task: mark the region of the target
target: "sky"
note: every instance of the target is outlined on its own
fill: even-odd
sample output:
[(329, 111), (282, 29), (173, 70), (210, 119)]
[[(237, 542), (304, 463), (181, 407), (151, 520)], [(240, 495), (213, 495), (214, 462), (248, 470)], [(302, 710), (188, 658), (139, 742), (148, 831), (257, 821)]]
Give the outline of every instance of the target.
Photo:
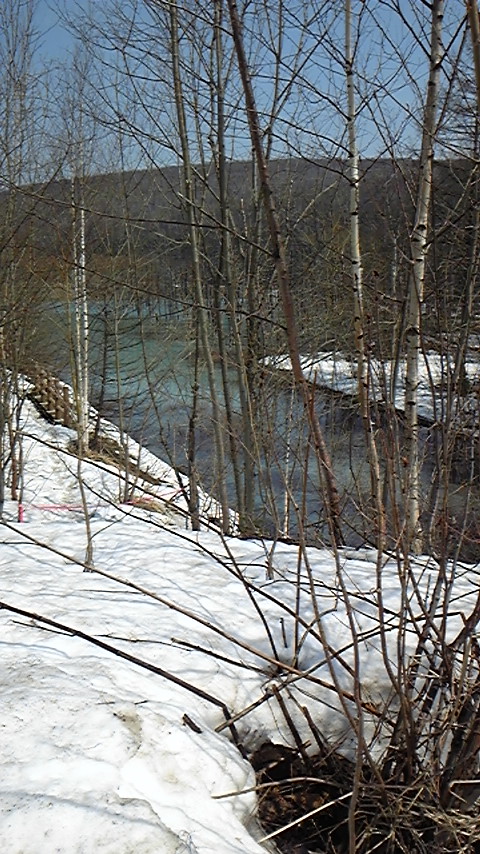
[[(275, 72), (275, 41), (278, 35), (277, 4), (267, 6), (271, 17), (254, 15), (251, 67), (256, 71), (254, 86), (265, 139), (271, 128), (274, 156), (291, 154), (311, 159), (347, 156), (343, 15), (335, 14), (335, 4), (296, 0), (287, 6), (283, 27), (283, 62), (279, 74), (278, 101), (272, 106)], [(388, 3), (370, 0), (368, 4), (354, 3), (354, 32), (359, 21), (361, 34), (355, 56), (357, 146), (361, 157), (410, 156), (419, 148), (428, 69), (428, 21), (421, 19), (427, 7), (409, 2), (398, 4), (402, 15), (393, 13)], [(102, 120), (95, 171), (110, 171), (116, 164), (102, 162), (102, 152), (115, 149), (113, 161), (119, 163), (118, 134), (120, 126), (124, 134), (127, 168), (170, 165), (178, 162), (180, 154), (168, 58), (157, 35), (161, 28), (152, 35), (144, 34), (131, 42), (121, 58), (120, 52), (106, 51), (107, 62), (92, 80), (91, 107)], [(189, 28), (180, 39), (183, 54), (184, 91), (193, 92), (185, 110), (193, 162), (213, 156), (210, 141), (216, 118), (206, 79), (208, 58), (188, 41)], [(41, 37), (40, 62), (61, 64), (76, 42), (60, 20), (89, 8), (101, 16), (107, 5), (99, 0), (60, 0), (61, 15), (57, 12), (55, 0), (38, 0), (36, 21)], [(234, 159), (250, 159), (251, 153), (250, 137), (237, 74), (233, 71), (225, 88), (227, 153)], [(463, 6), (459, 3), (447, 5), (445, 21), (445, 44), (462, 20)], [(119, 44), (123, 44), (130, 26), (119, 17), (115, 22)], [(449, 73), (454, 65), (459, 39), (453, 38), (445, 68)], [(142, 28), (148, 18), (141, 3), (136, 5), (137, 20)], [(294, 59), (298, 44), (302, 39), (301, 60)], [(441, 80), (442, 91), (447, 92), (447, 76)], [(193, 79), (189, 79), (192, 63), (196, 63)], [(65, 71), (55, 87), (60, 91)], [(122, 64), (128, 55), (128, 74)], [(195, 136), (200, 129), (201, 143)], [(205, 45), (212, 39), (207, 35)]]
[[(56, 4), (50, 0), (37, 0), (36, 13), (35, 20), (37, 29), (41, 37), (42, 53), (50, 59), (62, 59), (67, 51), (71, 50), (73, 45), (73, 38), (64, 25), (58, 12), (55, 7)], [(83, 4), (84, 0), (66, 0), (62, 6), (67, 14)]]

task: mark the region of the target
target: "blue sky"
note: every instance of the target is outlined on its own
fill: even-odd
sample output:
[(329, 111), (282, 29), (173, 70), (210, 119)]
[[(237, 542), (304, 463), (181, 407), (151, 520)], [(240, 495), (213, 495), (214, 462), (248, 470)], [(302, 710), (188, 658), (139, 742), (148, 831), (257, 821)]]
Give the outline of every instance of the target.
[[(366, 78), (357, 77), (359, 92), (357, 96), (359, 148), (364, 157), (385, 153), (384, 140), (401, 141), (403, 151), (413, 150), (417, 146), (421, 121), (421, 103), (424, 98), (428, 65), (421, 41), (415, 46), (408, 24), (413, 25), (420, 8), (412, 1), (401, 0), (400, 7), (407, 15), (407, 21), (403, 23), (379, 0), (372, 0), (364, 7), (359, 1), (352, 4), (356, 14), (365, 7), (375, 18), (364, 16), (366, 28), (360, 42), (357, 72), (365, 72)], [(345, 123), (341, 113), (345, 98), (343, 61), (343, 18), (341, 14), (334, 19), (330, 33), (337, 57), (316, 50), (302, 69), (303, 87), (297, 90), (295, 86), (277, 124), (279, 131), (277, 143), (282, 153), (282, 136), (294, 134), (300, 145), (318, 155), (323, 132), (326, 140), (343, 141), (345, 131)], [(82, 8), (103, 11), (106, 4), (100, 0), (37, 0), (36, 27), (41, 36), (41, 55), (44, 60), (61, 61), (75, 44), (74, 39), (62, 21), (62, 16), (74, 18)], [(264, 99), (267, 112), (271, 89), (267, 56), (263, 77), (258, 77), (255, 84), (260, 110)], [(323, 15), (318, 13), (311, 16), (312, 28), (303, 47), (308, 52), (323, 25)], [(295, 11), (320, 8), (319, 0), (295, 0), (290, 8), (295, 22)], [(452, 4), (449, 9), (452, 19), (461, 19), (460, 0), (456, 0), (459, 6)], [(236, 156), (243, 156), (239, 151), (240, 125), (235, 123)], [(137, 43), (135, 51), (140, 68), (143, 62), (142, 45)], [(288, 123), (297, 116), (298, 130), (292, 131)], [(285, 41), (289, 41), (290, 25), (287, 11)], [(169, 159), (168, 146), (155, 156)], [(154, 70), (151, 90), (155, 98), (156, 83)], [(295, 25), (292, 24), (293, 47), (295, 51)], [(408, 67), (402, 63), (402, 56), (408, 56)], [(245, 151), (249, 153), (251, 144), (247, 140)], [(388, 80), (388, 88), (383, 88), (382, 80)], [(274, 19), (275, 3), (270, 8)], [(309, 146), (309, 132), (313, 137)], [(125, 96), (129, 97), (126, 83)], [(155, 116), (159, 109), (156, 101)], [(288, 66), (284, 72), (289, 76)]]
[[(37, 5), (35, 19), (37, 30), (41, 37), (41, 52), (43, 56), (50, 59), (57, 60), (63, 58), (65, 54), (73, 45), (73, 38), (61, 21), (59, 13), (55, 9), (56, 3), (51, 0), (37, 0)], [(77, 0), (64, 0), (62, 7), (66, 13), (72, 12), (80, 6), (85, 5), (85, 1), (77, 2)]]

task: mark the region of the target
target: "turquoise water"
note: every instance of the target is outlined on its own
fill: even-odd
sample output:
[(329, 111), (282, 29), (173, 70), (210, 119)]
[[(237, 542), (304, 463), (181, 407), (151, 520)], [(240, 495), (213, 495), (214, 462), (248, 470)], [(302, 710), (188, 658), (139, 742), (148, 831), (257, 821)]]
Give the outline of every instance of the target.
[[(114, 312), (112, 306), (90, 305), (90, 400), (103, 416), (114, 422), (153, 452), (182, 470), (187, 468), (186, 452), (195, 378), (195, 333), (189, 321), (160, 317), (161, 311), (144, 308), (141, 315), (130, 305)], [(275, 375), (262, 377), (256, 420), (258, 443), (258, 464), (254, 479), (256, 511), (259, 525), (270, 533), (277, 527), (295, 529), (295, 514), (289, 510), (289, 526), (285, 525), (286, 511), (286, 479), (291, 493), (290, 504), (305, 505), (305, 513), (312, 531), (324, 533), (323, 506), (316, 465), (310, 452), (305, 477), (305, 463), (307, 440), (303, 404)], [(362, 479), (363, 439), (361, 432), (353, 428), (355, 418), (347, 424), (346, 413), (319, 392), (316, 406), (330, 442), (342, 490), (346, 493), (352, 486), (352, 477), (358, 483)], [(199, 358), (196, 380), (198, 387), (198, 414), (196, 432), (196, 460), (202, 484), (206, 489), (215, 493), (215, 458), (211, 400), (205, 361)], [(52, 304), (47, 307), (42, 336), (49, 340), (49, 363), (66, 381), (71, 382), (71, 375), (68, 314), (62, 305)], [(244, 434), (236, 369), (229, 367), (227, 373), (230, 391), (236, 442), (241, 451)], [(232, 467), (227, 461), (227, 480), (231, 507), (236, 505)], [(221, 364), (215, 359), (216, 386), (224, 415)], [(224, 439), (228, 458), (229, 438), (224, 430)], [(352, 453), (355, 458), (355, 476), (351, 471)]]
[[(195, 378), (196, 348), (194, 329), (185, 313), (166, 317), (168, 306), (144, 307), (140, 315), (131, 305), (116, 309), (93, 302), (90, 307), (90, 400), (103, 416), (120, 426), (148, 449), (181, 470), (187, 470), (187, 444), (195, 380), (198, 385), (196, 440), (196, 462), (202, 486), (216, 495), (215, 473), (216, 466), (210, 390), (204, 360), (198, 358), (198, 370)], [(277, 531), (295, 536), (298, 518), (292, 508), (296, 505), (305, 524), (308, 538), (313, 541), (328, 540), (318, 470), (309, 443), (302, 402), (277, 375), (265, 374), (259, 386), (255, 428), (258, 443), (257, 466), (254, 475), (255, 511), (257, 524), (267, 535)], [(349, 543), (353, 545), (371, 537), (366, 514), (370, 484), (363, 430), (352, 403), (318, 390), (316, 407), (331, 455), (341, 497), (343, 517)], [(46, 305), (38, 339), (38, 356), (64, 379), (71, 383), (71, 353), (68, 314), (61, 304)], [(230, 366), (227, 373), (233, 408), (234, 438), (242, 459), (245, 438), (236, 371)], [(433, 452), (429, 447), (428, 431), (424, 431), (425, 462), (423, 476), (426, 506), (433, 479)], [(227, 458), (227, 480), (230, 506), (236, 507), (233, 471)], [(215, 360), (216, 387), (225, 417), (220, 362)], [(452, 485), (452, 502), (456, 502), (455, 513), (463, 513), (461, 491)], [(224, 428), (224, 441), (228, 459), (229, 437)]]

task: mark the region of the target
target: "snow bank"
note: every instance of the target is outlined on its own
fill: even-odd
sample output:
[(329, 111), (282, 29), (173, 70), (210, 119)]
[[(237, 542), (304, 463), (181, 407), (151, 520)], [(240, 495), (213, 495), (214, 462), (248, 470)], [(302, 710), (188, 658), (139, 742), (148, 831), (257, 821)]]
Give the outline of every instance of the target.
[[(372, 707), (389, 692), (378, 627), (379, 595), (375, 552), (341, 550), (339, 565), (327, 550), (309, 550), (310, 577), (304, 567), (298, 572), (298, 549), (289, 545), (227, 539), (208, 529), (195, 534), (185, 529), (184, 517), (165, 505), (163, 512), (118, 503), (120, 474), (113, 466), (81, 463), (87, 489), (96, 573), (83, 573), (86, 533), (79, 501), (76, 460), (63, 452), (72, 434), (40, 422), (28, 405), (25, 409), (25, 523), (17, 523), (17, 508), (11, 503), (0, 531), (1, 602), (30, 614), (25, 617), (3, 608), (0, 612), (2, 722), (0, 744), (3, 766), (0, 800), (0, 849), (11, 854), (117, 854), (159, 852), (163, 854), (253, 854), (264, 850), (255, 821), (254, 773), (231, 739), (221, 704), (236, 717), (237, 735), (247, 752), (267, 739), (291, 741), (291, 733), (271, 689), (280, 685), (303, 739), (313, 741), (300, 706), (308, 705), (322, 735), (348, 753), (356, 745), (345, 707), (354, 714), (352, 616), (358, 643), (363, 700)], [(387, 648), (394, 667), (398, 651), (398, 622), (401, 566), (385, 557), (381, 572)], [(453, 638), (475, 601), (480, 578), (477, 568), (458, 568), (449, 632)], [(37, 614), (92, 637), (161, 670), (154, 673), (68, 632), (33, 618)], [(416, 580), (428, 602), (436, 565), (423, 559), (415, 566)], [(405, 638), (405, 654), (414, 650), (414, 619), (419, 610), (414, 587), (409, 587), (413, 629)], [(377, 720), (373, 713), (366, 723), (367, 736), (374, 736)], [(321, 617), (321, 638), (312, 605), (312, 588)], [(163, 465), (158, 494), (172, 476)], [(339, 582), (339, 571), (350, 594), (347, 608)], [(173, 682), (168, 675), (179, 677), (188, 687)]]
[[(448, 353), (441, 354), (437, 352), (431, 351), (419, 354), (418, 416), (432, 422), (442, 418), (447, 392), (451, 394), (451, 380), (454, 368), (452, 356)], [(308, 381), (324, 388), (347, 395), (356, 396), (357, 392), (356, 363), (354, 359), (344, 357), (338, 353), (325, 352), (312, 356), (301, 356), (302, 371)], [(395, 366), (392, 360), (380, 361), (371, 357), (369, 364), (371, 384), (370, 391), (370, 399), (384, 405), (390, 398), (390, 386), (393, 380)], [(404, 411), (405, 363), (400, 361), (394, 397), (395, 408), (399, 411)], [(478, 396), (473, 394), (455, 404), (461, 407), (463, 415), (470, 419), (474, 416), (478, 420)], [(289, 356), (281, 355), (265, 358), (264, 364), (281, 371), (292, 371)], [(475, 358), (467, 361), (465, 367), (468, 378), (473, 384), (478, 384), (480, 374), (478, 353)]]

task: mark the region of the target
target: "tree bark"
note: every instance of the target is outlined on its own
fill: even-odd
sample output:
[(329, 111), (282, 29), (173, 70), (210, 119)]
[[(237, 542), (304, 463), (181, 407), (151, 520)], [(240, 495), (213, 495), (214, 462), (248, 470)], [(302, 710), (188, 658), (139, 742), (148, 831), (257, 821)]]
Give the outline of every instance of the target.
[(406, 443), (405, 447), (406, 467), (404, 486), (405, 508), (405, 527), (404, 548), (406, 552), (420, 553), (423, 545), (420, 518), (420, 468), (418, 409), (419, 365), (421, 346), (421, 317), (424, 294), (424, 282), (427, 254), (427, 235), (431, 197), (438, 94), (443, 50), (441, 38), (444, 7), (444, 0), (433, 0), (432, 6), (429, 73), (423, 121), (419, 180), (414, 224), (411, 236), (411, 251), (406, 326), (406, 368), (405, 389)]
[(296, 319), (284, 242), (276, 209), (265, 155), (262, 146), (262, 139), (257, 108), (245, 53), (237, 4), (234, 0), (228, 0), (228, 4), (233, 37), (244, 94), (250, 134), (259, 175), (266, 218), (268, 226), (277, 278), (286, 325), (288, 351), (291, 363), (294, 380), (302, 393), (306, 414), (309, 419), (327, 499), (329, 523), (333, 541), (337, 546), (343, 543), (340, 522), (340, 501), (329, 453), (314, 406), (313, 392), (305, 378), (302, 370), (299, 351)]
[(379, 462), (371, 414), (370, 389), (370, 368), (365, 333), (363, 290), (363, 277), (359, 215), (360, 187), (359, 158), (356, 131), (356, 111), (354, 81), (354, 52), (352, 46), (352, 19), (351, 0), (346, 0), (345, 9), (345, 60), (347, 100), (348, 156), (348, 176), (350, 187), (350, 203), (349, 207), (350, 227), (350, 260), (354, 314), (354, 340), (357, 357), (357, 383), (359, 406), (367, 444), (372, 499), (375, 504), (377, 532), (377, 543), (379, 551), (383, 551), (385, 536), (386, 524)]
[(477, 0), (466, 0), (467, 12), (469, 25), (471, 36), (474, 62), (476, 93), (478, 111), (480, 114), (480, 15)]

